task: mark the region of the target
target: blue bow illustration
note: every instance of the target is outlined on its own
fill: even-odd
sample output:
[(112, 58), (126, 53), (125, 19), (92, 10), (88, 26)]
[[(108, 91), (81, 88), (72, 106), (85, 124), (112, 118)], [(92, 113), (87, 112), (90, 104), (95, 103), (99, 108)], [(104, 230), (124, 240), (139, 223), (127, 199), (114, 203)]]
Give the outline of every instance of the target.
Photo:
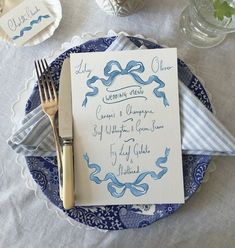
[(84, 160), (86, 161), (87, 165), (90, 169), (94, 169), (92, 173), (90, 175), (89, 179), (97, 184), (100, 184), (105, 181), (111, 181), (107, 184), (107, 188), (110, 193), (113, 197), (118, 198), (122, 197), (125, 193), (128, 188), (132, 194), (137, 197), (146, 194), (150, 186), (146, 183), (141, 183), (146, 176), (150, 175), (154, 180), (158, 180), (160, 179), (167, 173), (168, 169), (160, 165), (167, 162), (170, 151), (170, 149), (166, 147), (165, 152), (165, 156), (161, 157), (158, 158), (155, 163), (156, 166), (162, 170), (158, 173), (154, 172), (155, 171), (144, 172), (140, 174), (134, 182), (123, 183), (119, 181), (113, 173), (109, 173), (105, 175), (104, 179), (100, 179), (97, 175), (101, 172), (101, 167), (95, 163), (91, 163), (89, 162), (89, 158), (87, 154), (84, 155)]
[(153, 91), (154, 95), (159, 98), (162, 98), (164, 106), (169, 106), (169, 103), (164, 92), (158, 90), (165, 87), (165, 83), (161, 80), (155, 75), (151, 75), (145, 82), (137, 73), (142, 73), (146, 70), (142, 62), (132, 60), (125, 66), (127, 67), (123, 69), (118, 61), (112, 60), (107, 63), (107, 64), (104, 69), (104, 76), (108, 77), (106, 78), (101, 78), (97, 76), (93, 76), (93, 77), (87, 80), (87, 86), (93, 91), (86, 93), (85, 98), (82, 104), (85, 108), (88, 100), (88, 97), (96, 96), (98, 94), (99, 90), (95, 85), (96, 81), (100, 80), (105, 87), (110, 86), (113, 82), (116, 77), (120, 75), (129, 75), (133, 77), (137, 83), (141, 84), (142, 85), (148, 85), (154, 82), (158, 84), (158, 85)]
[(50, 15), (45, 15), (41, 16), (41, 14), (38, 18), (38, 19), (31, 21), (29, 25), (31, 25), (26, 27), (25, 27), (21, 30), (19, 35), (14, 36), (12, 39), (15, 40), (20, 38), (24, 36), (24, 32), (25, 33), (31, 30), (33, 26), (38, 24), (42, 22), (43, 18), (44, 19), (50, 18)]

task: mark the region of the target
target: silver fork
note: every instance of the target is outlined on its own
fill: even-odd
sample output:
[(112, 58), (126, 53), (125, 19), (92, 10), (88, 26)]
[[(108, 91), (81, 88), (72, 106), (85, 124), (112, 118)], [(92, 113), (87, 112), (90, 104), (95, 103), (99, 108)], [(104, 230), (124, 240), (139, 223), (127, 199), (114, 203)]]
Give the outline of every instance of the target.
[(62, 150), (60, 145), (58, 132), (56, 124), (56, 115), (58, 111), (58, 99), (57, 94), (53, 80), (50, 71), (49, 67), (46, 60), (44, 60), (46, 59), (38, 61), (40, 60), (34, 62), (38, 79), (39, 93), (40, 95), (41, 105), (44, 112), (48, 117), (50, 121), (53, 130), (54, 140), (56, 148), (58, 167), (59, 178), (59, 182), (60, 188), (59, 186), (61, 200), (63, 199), (62, 188), (62, 154)]

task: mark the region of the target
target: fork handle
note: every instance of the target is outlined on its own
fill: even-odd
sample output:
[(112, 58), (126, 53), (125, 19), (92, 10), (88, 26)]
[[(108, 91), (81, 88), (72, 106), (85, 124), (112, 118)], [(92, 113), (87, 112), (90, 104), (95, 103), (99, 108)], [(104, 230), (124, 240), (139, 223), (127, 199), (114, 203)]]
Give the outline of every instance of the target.
[(65, 209), (69, 209), (73, 207), (74, 205), (74, 177), (73, 158), (73, 150), (72, 141), (68, 140), (64, 140), (63, 145), (62, 161), (63, 167), (63, 201), (64, 207)]
[(54, 137), (54, 142), (55, 142), (57, 158), (58, 168), (59, 187), (59, 191), (60, 199), (63, 200), (63, 185), (62, 174), (63, 176), (62, 152), (59, 140), (59, 136), (55, 121), (55, 117), (53, 116), (48, 117), (50, 118), (52, 128)]

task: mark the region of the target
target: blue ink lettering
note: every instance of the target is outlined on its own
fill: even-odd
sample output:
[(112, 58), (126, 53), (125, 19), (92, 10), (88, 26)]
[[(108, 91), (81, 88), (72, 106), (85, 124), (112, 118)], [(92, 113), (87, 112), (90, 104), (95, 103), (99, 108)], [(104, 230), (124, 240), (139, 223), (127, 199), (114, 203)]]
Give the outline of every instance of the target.
[(154, 57), (152, 61), (151, 66), (153, 72), (156, 73), (160, 71), (168, 71), (172, 69), (174, 67), (172, 66), (164, 66), (163, 64), (163, 60), (160, 60), (157, 56), (155, 57)]
[(85, 63), (84, 63), (83, 59), (82, 59), (79, 65), (75, 67), (75, 74), (80, 74), (87, 73), (87, 78), (89, 78), (92, 72), (92, 70), (87, 68), (87, 64)]

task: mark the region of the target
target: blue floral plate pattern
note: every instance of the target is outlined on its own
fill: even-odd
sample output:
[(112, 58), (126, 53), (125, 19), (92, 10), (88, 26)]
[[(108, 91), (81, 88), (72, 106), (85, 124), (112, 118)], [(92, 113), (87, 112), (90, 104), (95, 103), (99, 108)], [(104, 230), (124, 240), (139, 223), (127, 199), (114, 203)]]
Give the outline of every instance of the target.
[[(81, 207), (77, 206), (67, 211), (63, 209), (62, 203), (59, 197), (58, 172), (55, 157), (26, 157), (26, 161), (31, 174), (33, 178), (50, 201), (73, 219), (79, 222), (89, 226), (107, 230), (118, 230), (132, 228), (140, 228), (148, 225), (172, 214), (182, 205), (178, 204), (139, 205), (126, 205), (110, 206), (88, 207)], [(202, 182), (205, 173), (212, 157), (202, 155), (198, 156), (186, 155), (183, 158), (184, 188), (185, 192), (185, 199), (188, 200), (197, 190)], [(57, 89), (59, 86), (59, 80), (61, 69), (64, 59), (68, 57), (72, 53), (105, 51), (116, 37), (111, 37), (107, 38), (101, 38), (89, 41), (79, 46), (69, 49), (52, 62), (50, 66)], [(179, 78), (200, 100), (211, 112), (212, 110), (208, 96), (199, 79), (192, 73), (188, 67), (182, 60), (178, 59), (178, 72)], [(26, 105), (26, 115), (40, 104), (39, 93), (36, 83), (34, 89)], [(138, 47), (144, 44), (147, 48), (152, 49), (161, 48), (161, 46), (150, 41), (139, 38), (129, 37)]]

